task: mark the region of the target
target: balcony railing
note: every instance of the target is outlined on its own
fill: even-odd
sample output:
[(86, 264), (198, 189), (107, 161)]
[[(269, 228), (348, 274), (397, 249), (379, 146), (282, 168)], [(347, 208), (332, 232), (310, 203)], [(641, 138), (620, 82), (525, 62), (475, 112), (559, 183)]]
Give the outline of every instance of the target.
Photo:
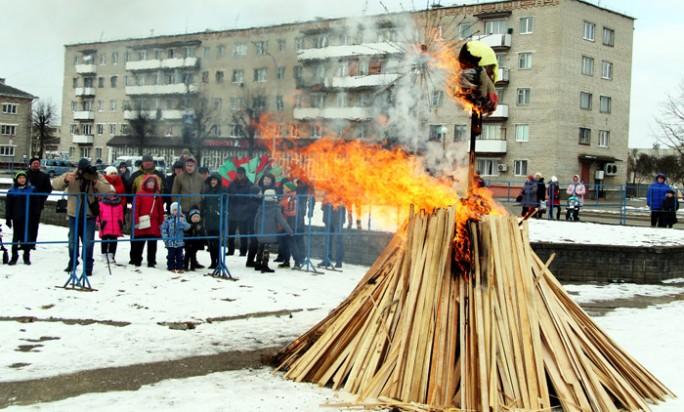
[(483, 118), (483, 120), (507, 120), (509, 116), (509, 109), (508, 105), (503, 104), (499, 104), (494, 112), (489, 116)]
[[(192, 111), (178, 110), (161, 110), (161, 120), (178, 120), (182, 119), (183, 115), (188, 114), (192, 114)], [(130, 120), (135, 118), (139, 115), (137, 110), (125, 110), (124, 113), (124, 120)], [(152, 119), (156, 119), (158, 111), (156, 110), (142, 110), (145, 116)]]
[(334, 107), (329, 108), (294, 108), (294, 117), (299, 120), (312, 119), (333, 119), (356, 120), (366, 120), (371, 119), (374, 117), (371, 109), (363, 107), (344, 107), (340, 108)]
[(498, 73), (497, 84), (503, 83), (507, 84), (510, 80), (510, 69), (505, 67), (501, 67), (498, 69)]
[(92, 135), (72, 135), (72, 142), (75, 144), (92, 144), (94, 140), (94, 136)]
[(176, 84), (158, 85), (132, 86), (126, 86), (125, 90), (127, 95), (160, 95), (181, 94), (196, 93), (198, 90), (196, 85), (188, 85), (184, 83), (174, 83)]
[(381, 43), (367, 43), (356, 45), (347, 45), (331, 46), (322, 48), (304, 49), (299, 51), (297, 57), (299, 61), (316, 60), (329, 60), (327, 59), (361, 56), (370, 56), (394, 54), (399, 54), (404, 52), (398, 44), (390, 42), (383, 42)]
[(489, 35), (474, 36), (474, 39), (482, 42), (495, 49), (510, 48), (512, 43), (512, 36), (509, 34), (487, 34)]
[(389, 85), (396, 81), (400, 75), (396, 73), (387, 73), (385, 74), (379, 74), (360, 76), (333, 77), (326, 80), (326, 86), (337, 88), (348, 88), (381, 87)]
[(94, 112), (92, 111), (75, 111), (74, 110), (73, 115), (74, 120), (94, 120), (95, 116)]
[(92, 74), (96, 73), (96, 65), (94, 64), (79, 64), (75, 65), (75, 70), (77, 74)]
[(126, 62), (125, 70), (132, 71), (156, 70), (163, 69), (188, 68), (199, 67), (199, 59), (195, 57), (189, 57), (185, 58), (180, 58), (158, 59)]
[(475, 146), (475, 153), (507, 153), (507, 140), (483, 140), (477, 139)]
[(94, 96), (95, 94), (95, 88), (91, 87), (78, 87), (74, 89), (75, 96)]

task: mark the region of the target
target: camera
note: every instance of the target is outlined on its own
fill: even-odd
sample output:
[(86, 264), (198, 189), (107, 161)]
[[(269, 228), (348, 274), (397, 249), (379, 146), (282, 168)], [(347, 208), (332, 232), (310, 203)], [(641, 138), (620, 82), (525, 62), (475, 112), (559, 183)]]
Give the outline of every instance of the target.
[(89, 165), (82, 169), (82, 173), (83, 179), (88, 180), (94, 180), (98, 178), (98, 171), (96, 167), (91, 165)]

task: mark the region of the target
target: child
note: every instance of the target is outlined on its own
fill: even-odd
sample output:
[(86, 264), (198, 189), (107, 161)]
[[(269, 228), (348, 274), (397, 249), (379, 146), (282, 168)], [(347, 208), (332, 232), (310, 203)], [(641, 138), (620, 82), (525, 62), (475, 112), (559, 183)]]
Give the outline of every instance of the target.
[(109, 263), (116, 263), (115, 256), (117, 245), (116, 239), (122, 236), (122, 232), (124, 224), (124, 203), (121, 196), (117, 195), (116, 191), (113, 187), (106, 196), (100, 202), (100, 213), (98, 217), (99, 231), (100, 238), (106, 242), (101, 242), (101, 251), (103, 256), (103, 260)]
[(679, 206), (676, 194), (675, 194), (674, 190), (670, 189), (666, 191), (666, 196), (663, 200), (661, 204), (661, 217), (659, 220), (659, 227), (665, 227), (672, 228), (674, 224), (678, 222), (676, 216), (676, 211), (678, 210)]
[[(140, 267), (142, 263), (142, 256), (146, 241), (148, 246), (147, 253), (147, 259), (148, 267), (154, 268), (156, 264), (157, 238), (161, 238), (160, 226), (164, 219), (164, 209), (163, 200), (160, 195), (160, 189), (158, 181), (158, 176), (154, 174), (148, 174), (144, 179), (140, 189), (136, 194), (135, 200), (134, 221), (135, 226), (133, 232), (135, 239), (131, 241), (130, 260), (130, 264)], [(143, 216), (149, 216), (149, 227), (140, 227), (140, 218)]]
[(186, 257), (184, 266), (186, 271), (189, 270), (193, 271), (197, 269), (201, 269), (205, 267), (197, 261), (197, 253), (199, 250), (203, 250), (205, 242), (205, 231), (200, 212), (197, 208), (193, 208), (188, 213), (189, 227), (185, 233), (185, 237), (188, 238), (185, 242), (185, 249)]
[(28, 181), (27, 175), (24, 171), (20, 171), (15, 174), (13, 187), (7, 192), (5, 213), (6, 225), (9, 229), (14, 227), (13, 233), (11, 251), (11, 258), (8, 264), (15, 265), (18, 260), (18, 249), (23, 249), (23, 263), (30, 266), (30, 251), (35, 243), (37, 237), (28, 229), (28, 238), (25, 239), (26, 225), (33, 219), (39, 219), (41, 210), (41, 197), (36, 195), (31, 195), (34, 191), (34, 186), (30, 185)]
[(163, 240), (168, 251), (167, 258), (167, 270), (174, 273), (184, 273), (185, 266), (183, 253), (184, 245), (184, 231), (189, 229), (190, 225), (182, 214), (178, 202), (173, 202), (170, 206), (170, 213), (161, 225), (161, 232)]
[(257, 209), (254, 225), (255, 231), (259, 245), (256, 258), (256, 262), (262, 273), (271, 273), (275, 271), (268, 266), (270, 255), (270, 251), (278, 242), (278, 224), (289, 234), (292, 235), (293, 231), (283, 215), (281, 207), (277, 202), (275, 190), (269, 189), (264, 191), (263, 202)]
[(566, 220), (579, 221), (579, 215), (578, 217), (580, 206), (580, 199), (572, 194), (568, 199), (567, 202)]

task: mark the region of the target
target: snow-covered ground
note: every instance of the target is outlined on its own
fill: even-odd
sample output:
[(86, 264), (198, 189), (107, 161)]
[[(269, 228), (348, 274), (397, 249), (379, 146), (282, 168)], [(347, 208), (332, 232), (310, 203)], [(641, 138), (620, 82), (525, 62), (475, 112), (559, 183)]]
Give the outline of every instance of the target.
[[(90, 280), (97, 292), (85, 293), (55, 288), (66, 283), (68, 275), (63, 270), (68, 260), (65, 244), (40, 244), (32, 257), (33, 265), (0, 266), (0, 284), (3, 290), (0, 307), (0, 382), (20, 381), (55, 376), (71, 372), (183, 358), (191, 356), (285, 345), (319, 321), (346, 296), (366, 271), (366, 267), (345, 265), (343, 272), (327, 272), (321, 276), (282, 268), (271, 274), (262, 274), (244, 267), (244, 258), (228, 257), (228, 267), (238, 282), (220, 280), (194, 272), (178, 275), (165, 271), (165, 251), (160, 242), (156, 269), (143, 267), (139, 274), (129, 267), (113, 266), (111, 276), (105, 263), (96, 261), (94, 275)], [(289, 382), (266, 368), (215, 373), (191, 378), (167, 380), (132, 391), (93, 393), (48, 403), (8, 407), (7, 411), (135, 411), (139, 410), (182, 411), (193, 409), (204, 411), (248, 410), (253, 411), (335, 411), (344, 409), (320, 406), (353, 400), (352, 396), (313, 385)], [(641, 309), (621, 308), (595, 319), (622, 346), (677, 394), (684, 395), (684, 330), (681, 326), (684, 302), (680, 301)], [(655, 244), (682, 244), (681, 232), (672, 230), (599, 225), (580, 222), (550, 222), (542, 220), (529, 222), (531, 240), (601, 244), (626, 244), (646, 247)], [(566, 287), (580, 303), (601, 300), (626, 299), (639, 295), (657, 296), (684, 292), (684, 279), (677, 279), (674, 285), (633, 285), (629, 284), (573, 285)], [(66, 228), (41, 225), (40, 240), (67, 240)], [(684, 411), (684, 402), (680, 398), (652, 407), (655, 412)], [(128, 242), (121, 242), (116, 259), (121, 262), (128, 262)], [(187, 330), (170, 329), (167, 324), (172, 322), (192, 322), (197, 327)], [(91, 319), (99, 322), (84, 324), (50, 320)], [(18, 351), (19, 345), (41, 345), (27, 351)], [(239, 315), (273, 312), (259, 317), (243, 318)], [(34, 318), (32, 322), (21, 322), (7, 318)], [(201, 251), (200, 262), (207, 264), (208, 255)], [(125, 322), (127, 326), (117, 326), (104, 321)]]

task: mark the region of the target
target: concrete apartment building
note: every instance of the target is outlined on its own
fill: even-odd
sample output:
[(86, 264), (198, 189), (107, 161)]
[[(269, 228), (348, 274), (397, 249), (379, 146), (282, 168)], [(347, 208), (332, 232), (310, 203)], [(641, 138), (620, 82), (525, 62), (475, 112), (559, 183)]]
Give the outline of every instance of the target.
[(13, 87), (7, 85), (4, 78), (0, 78), (0, 163), (6, 165), (12, 162), (25, 162), (30, 158), (31, 152), (32, 104), (35, 97), (30, 94)]
[[(519, 180), (536, 172), (568, 182), (575, 173), (588, 183), (621, 183), (625, 182), (634, 18), (579, 0), (517, 0), (482, 3), (352, 19), (331, 19), (264, 27), (71, 45), (66, 46), (63, 101), (62, 150), (68, 150), (72, 157), (83, 156), (110, 161), (121, 155), (137, 154), (136, 142), (131, 139), (128, 120), (141, 111), (158, 120), (157, 135), (149, 141), (153, 153), (171, 160), (183, 150), (183, 124), (189, 124), (202, 98), (209, 108), (202, 162), (216, 168), (227, 156), (246, 155), (244, 129), (234, 116), (250, 108), (268, 113), (269, 121), (278, 124), (271, 139), (298, 139), (305, 142), (329, 134), (349, 139), (390, 140), (401, 134), (411, 134), (415, 150), (463, 148), (470, 137), (469, 114), (451, 98), (438, 76), (421, 75), (421, 69), (432, 70), (429, 58), (416, 53), (424, 43), (429, 48), (448, 43), (458, 52), (463, 39), (475, 38), (492, 46), (499, 60), (498, 82), (499, 108), (485, 120), (475, 148), (480, 173), (492, 180)], [(412, 101), (403, 113), (397, 106), (406, 91)], [(399, 122), (411, 117), (413, 125)]]

